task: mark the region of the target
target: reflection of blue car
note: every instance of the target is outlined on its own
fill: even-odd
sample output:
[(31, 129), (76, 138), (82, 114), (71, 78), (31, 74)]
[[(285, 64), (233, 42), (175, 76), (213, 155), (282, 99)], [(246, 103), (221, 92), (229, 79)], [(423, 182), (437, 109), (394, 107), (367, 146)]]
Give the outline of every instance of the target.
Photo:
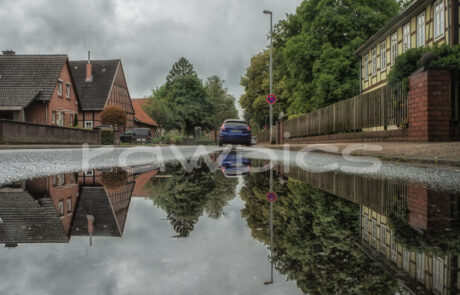
[(244, 144), (250, 147), (251, 143), (251, 129), (248, 122), (240, 120), (233, 119), (231, 120), (225, 120), (223, 124), (219, 133), (219, 137), (218, 142), (220, 147), (221, 146), (226, 143), (233, 144)]
[(238, 157), (237, 153), (230, 153), (222, 160), (221, 165), (221, 169), (225, 176), (230, 177), (235, 177), (248, 174), (251, 168), (250, 163), (251, 165), (251, 163), (250, 159), (242, 157), (241, 155)]

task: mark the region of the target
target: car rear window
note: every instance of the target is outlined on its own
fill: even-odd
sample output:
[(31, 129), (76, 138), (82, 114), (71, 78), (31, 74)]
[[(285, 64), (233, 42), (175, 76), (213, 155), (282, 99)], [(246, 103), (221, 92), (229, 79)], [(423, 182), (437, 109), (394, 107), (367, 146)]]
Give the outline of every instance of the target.
[(246, 127), (249, 125), (245, 122), (237, 121), (227, 121), (229, 122), (225, 122), (225, 126), (228, 127)]

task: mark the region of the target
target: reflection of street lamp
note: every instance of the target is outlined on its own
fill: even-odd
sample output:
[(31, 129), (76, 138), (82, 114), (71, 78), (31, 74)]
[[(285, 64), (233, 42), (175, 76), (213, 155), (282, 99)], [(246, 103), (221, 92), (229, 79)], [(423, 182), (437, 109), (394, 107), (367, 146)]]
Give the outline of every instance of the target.
[[(264, 282), (264, 285), (268, 285), (273, 284), (273, 202), (274, 201), (270, 202), (270, 261), (271, 259), (270, 281)], [(273, 190), (273, 172), (272, 161), (270, 161), (270, 192), (274, 191)]]
[[(273, 66), (272, 53), (273, 50), (272, 41), (273, 32), (272, 27), (272, 11), (266, 10), (264, 10), (263, 13), (266, 14), (270, 15), (270, 69), (269, 67), (270, 75), (270, 95), (274, 94), (273, 93), (272, 84), (272, 70)], [(273, 107), (271, 103), (270, 106), (270, 145), (272, 142), (272, 136), (273, 114)]]

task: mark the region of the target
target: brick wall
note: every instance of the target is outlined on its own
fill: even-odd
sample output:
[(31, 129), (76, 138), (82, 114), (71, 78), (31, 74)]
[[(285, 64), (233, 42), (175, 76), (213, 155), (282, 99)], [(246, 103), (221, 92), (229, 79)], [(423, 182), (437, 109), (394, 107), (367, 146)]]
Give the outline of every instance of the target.
[(451, 97), (450, 73), (446, 70), (427, 70), (412, 75), (409, 79), (409, 95), (408, 99), (409, 103), (409, 126), (408, 130), (409, 141), (445, 141), (450, 140)]
[(99, 135), (98, 131), (76, 129), (72, 128), (46, 125), (6, 120), (0, 120), (0, 143), (35, 144), (81, 144), (85, 143), (92, 144), (99, 144)]

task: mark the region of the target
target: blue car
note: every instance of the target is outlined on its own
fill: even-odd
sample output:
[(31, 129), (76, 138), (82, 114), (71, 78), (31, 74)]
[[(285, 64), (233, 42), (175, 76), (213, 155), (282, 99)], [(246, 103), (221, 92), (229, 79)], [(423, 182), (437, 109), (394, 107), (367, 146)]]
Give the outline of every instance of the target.
[(235, 152), (231, 152), (222, 160), (221, 165), (221, 170), (226, 177), (236, 177), (246, 175), (250, 172), (251, 166), (251, 160)]
[(249, 146), (251, 145), (251, 129), (247, 121), (232, 119), (228, 119), (230, 120), (225, 120), (221, 127), (219, 134), (218, 144), (221, 146), (224, 144), (243, 144)]

